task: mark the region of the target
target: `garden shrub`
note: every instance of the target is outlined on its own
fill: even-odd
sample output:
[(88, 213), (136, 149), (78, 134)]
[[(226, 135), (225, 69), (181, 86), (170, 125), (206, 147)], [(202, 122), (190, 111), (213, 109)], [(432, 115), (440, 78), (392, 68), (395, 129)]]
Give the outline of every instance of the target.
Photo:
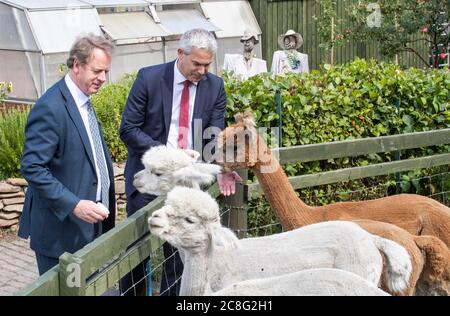
[[(229, 123), (234, 121), (233, 116), (237, 111), (250, 110), (254, 113), (257, 126), (268, 127), (278, 126), (278, 115), (276, 111), (275, 94), (280, 91), (281, 96), (283, 147), (390, 135), (439, 129), (450, 127), (450, 73), (445, 70), (427, 70), (413, 69), (403, 70), (392, 64), (379, 63), (374, 60), (355, 59), (352, 63), (334, 66), (326, 65), (308, 74), (291, 74), (273, 79), (269, 74), (262, 74), (241, 82), (225, 74), (225, 78), (228, 101), (227, 107), (228, 113), (227, 119)], [(303, 200), (311, 205), (320, 205), (345, 200), (369, 199), (392, 193), (397, 188), (394, 174), (342, 183), (297, 190)], [(437, 192), (448, 192), (450, 185), (449, 165), (434, 168), (417, 170), (401, 174), (400, 187), (404, 192), (432, 195)], [(395, 153), (388, 153), (284, 165), (284, 169), (289, 176), (314, 173), (395, 160)], [(401, 158), (412, 158), (450, 151), (450, 144), (425, 148), (402, 151)], [(259, 214), (258, 222), (269, 223), (275, 221), (269, 207), (261, 207), (261, 198), (250, 202), (250, 209), (262, 210), (265, 214)], [(435, 173), (444, 175), (431, 180), (417, 180), (429, 176)], [(255, 219), (254, 214), (249, 213), (249, 219)], [(447, 193), (446, 200), (448, 204), (450, 198)], [(441, 194), (438, 199), (445, 199)]]
[(92, 103), (95, 109), (97, 117), (102, 127), (102, 130), (110, 152), (113, 162), (121, 162), (127, 159), (127, 150), (125, 145), (121, 140), (119, 134), (119, 129), (122, 116), (128, 95), (132, 85), (136, 77), (136, 74), (125, 75), (120, 81), (113, 83), (107, 83), (97, 94), (92, 96)]
[(20, 177), (20, 162), (22, 155), (25, 138), (25, 127), (27, 118), (29, 111), (9, 111), (0, 116), (0, 179), (5, 179), (11, 177)]

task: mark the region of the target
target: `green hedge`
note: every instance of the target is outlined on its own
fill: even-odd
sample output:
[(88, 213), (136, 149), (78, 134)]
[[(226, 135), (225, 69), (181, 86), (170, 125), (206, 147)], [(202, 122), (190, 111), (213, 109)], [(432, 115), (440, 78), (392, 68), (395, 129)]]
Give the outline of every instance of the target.
[(9, 111), (0, 116), (0, 180), (12, 177), (20, 177), (20, 162), (22, 154), (25, 137), (24, 131), (28, 114), (28, 111)]
[(131, 74), (126, 76), (118, 82), (110, 84), (106, 84), (97, 94), (92, 97), (92, 102), (96, 112), (96, 114), (101, 125), (103, 133), (114, 162), (121, 162), (127, 159), (127, 151), (126, 147), (121, 140), (119, 134), (119, 129), (122, 116), (127, 98), (132, 85), (136, 77), (136, 74)]
[[(232, 122), (233, 113), (249, 109), (254, 113), (258, 126), (273, 127), (278, 125), (278, 116), (276, 112), (275, 93), (279, 90), (281, 95), (283, 146), (289, 146), (336, 141), (359, 138), (372, 137), (438, 129), (450, 127), (450, 72), (443, 70), (426, 71), (412, 68), (405, 71), (394, 65), (356, 59), (352, 63), (336, 66), (325, 65), (321, 70), (315, 70), (308, 74), (290, 75), (273, 79), (267, 74), (254, 77), (244, 82), (240, 82), (230, 77), (226, 77), (226, 87), (228, 98), (228, 120)], [(388, 155), (374, 155), (357, 159), (334, 159), (327, 163), (319, 162), (285, 166), (289, 174), (310, 173), (352, 165), (366, 165), (370, 162), (378, 162), (393, 158)], [(412, 150), (407, 155), (420, 155), (423, 150)], [(440, 146), (436, 151), (449, 151), (450, 146)]]
[[(307, 74), (297, 75), (293, 74), (273, 79), (269, 74), (261, 74), (242, 83), (225, 74), (226, 87), (228, 98), (228, 123), (233, 122), (233, 113), (250, 109), (255, 115), (257, 126), (271, 127), (278, 126), (278, 116), (276, 110), (275, 95), (278, 90), (281, 95), (283, 147), (298, 145), (327, 142), (446, 128), (450, 128), (450, 72), (443, 70), (424, 70), (414, 69), (402, 70), (395, 65), (357, 59), (351, 63), (337, 66), (325, 65), (320, 69)], [(298, 190), (298, 193), (307, 204), (320, 205), (347, 200), (356, 200), (374, 198), (395, 192), (396, 188), (395, 175), (385, 176)], [(450, 180), (449, 165), (425, 170), (418, 170), (402, 173), (399, 184), (402, 191), (430, 195), (443, 192), (436, 198), (442, 202), (449, 203)], [(289, 176), (314, 173), (394, 160), (395, 153), (389, 153), (285, 165), (284, 168)], [(258, 227), (275, 223), (276, 221), (267, 203), (261, 198), (250, 202), (249, 226)], [(403, 151), (402, 158), (429, 155), (440, 152), (450, 152), (450, 145)]]

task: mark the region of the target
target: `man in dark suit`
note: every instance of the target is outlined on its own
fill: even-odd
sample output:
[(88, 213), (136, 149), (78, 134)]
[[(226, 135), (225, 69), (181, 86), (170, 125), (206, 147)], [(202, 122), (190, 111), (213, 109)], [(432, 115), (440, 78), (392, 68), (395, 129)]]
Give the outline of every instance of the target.
[[(114, 227), (115, 213), (114, 179), (112, 163), (108, 150), (91, 104), (89, 96), (97, 92), (106, 80), (106, 76), (110, 68), (112, 44), (101, 36), (89, 35), (77, 40), (71, 49), (67, 65), (70, 70), (66, 76), (46, 91), (33, 107), (29, 115), (25, 131), (26, 137), (20, 171), (29, 184), (26, 195), (18, 234), (21, 238), (31, 238), (31, 248), (35, 251), (40, 275), (57, 265), (59, 256), (65, 252), (74, 253), (103, 233)], [(100, 201), (106, 208), (101, 206)]]
[[(177, 52), (177, 60), (164, 64), (144, 68), (139, 71), (135, 82), (130, 92), (123, 115), (120, 131), (121, 138), (128, 147), (128, 157), (125, 170), (125, 174), (128, 216), (132, 214), (153, 200), (154, 196), (139, 193), (133, 185), (133, 176), (145, 167), (141, 163), (142, 154), (152, 147), (164, 144), (173, 148), (179, 148), (189, 150), (195, 149), (202, 154), (206, 144), (212, 140), (224, 127), (225, 122), (226, 98), (223, 81), (220, 77), (207, 72), (217, 50), (217, 43), (213, 35), (206, 30), (194, 29), (182, 34)], [(179, 256), (169, 244), (164, 243), (164, 252), (166, 260), (163, 269), (160, 293), (164, 295), (174, 295), (178, 293), (183, 266)], [(234, 194), (235, 185), (235, 174), (221, 174), (218, 178), (222, 192), (226, 195)], [(145, 272), (141, 266), (133, 272), (133, 280), (140, 280)], [(127, 291), (131, 285), (129, 276), (121, 281), (122, 290)], [(202, 159), (210, 160), (208, 153), (206, 152)]]

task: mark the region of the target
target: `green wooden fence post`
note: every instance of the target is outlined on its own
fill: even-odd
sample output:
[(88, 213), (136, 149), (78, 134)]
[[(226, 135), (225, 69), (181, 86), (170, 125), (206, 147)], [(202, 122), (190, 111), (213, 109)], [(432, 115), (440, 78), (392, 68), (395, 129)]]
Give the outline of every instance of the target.
[(85, 272), (83, 268), (83, 260), (67, 252), (60, 256), (59, 261), (60, 272), (59, 278), (60, 296), (84, 296), (86, 289), (86, 277)]
[(230, 210), (229, 219), (229, 228), (236, 232), (239, 238), (243, 238), (246, 237), (247, 225), (247, 188), (246, 184), (248, 177), (248, 169), (243, 169), (238, 172), (243, 180), (243, 184), (236, 184), (236, 190), (235, 194), (230, 197), (228, 201), (229, 201)]
[[(399, 194), (401, 193), (400, 178), (400, 174), (398, 171), (396, 174), (395, 172), (396, 186), (396, 193)], [(395, 103), (397, 116), (399, 115), (400, 109), (400, 105), (401, 101), (399, 96), (397, 99), (396, 97)], [(401, 151), (399, 150), (398, 149), (395, 153), (395, 161), (397, 161), (401, 159)]]
[(277, 90), (276, 93), (275, 97), (276, 105), (276, 109), (278, 116), (278, 122), (279, 132), (278, 145), (279, 147), (283, 147), (282, 140), (282, 126), (283, 128), (282, 119), (281, 100), (281, 94), (280, 90)]

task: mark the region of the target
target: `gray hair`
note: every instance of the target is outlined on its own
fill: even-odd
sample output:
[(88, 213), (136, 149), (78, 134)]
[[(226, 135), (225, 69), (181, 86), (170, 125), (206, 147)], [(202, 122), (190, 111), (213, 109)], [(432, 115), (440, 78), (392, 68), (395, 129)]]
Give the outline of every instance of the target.
[(97, 48), (103, 50), (107, 55), (111, 56), (114, 46), (112, 42), (105, 38), (101, 36), (95, 35), (91, 33), (87, 35), (77, 39), (73, 45), (70, 51), (69, 57), (66, 63), (69, 69), (73, 67), (75, 60), (79, 61), (81, 65), (85, 65), (88, 63), (94, 49)]
[(184, 33), (181, 37), (179, 43), (179, 47), (183, 50), (184, 54), (189, 55), (193, 48), (197, 48), (206, 49), (214, 55), (217, 51), (217, 42), (214, 36), (208, 31), (204, 29), (193, 29)]

